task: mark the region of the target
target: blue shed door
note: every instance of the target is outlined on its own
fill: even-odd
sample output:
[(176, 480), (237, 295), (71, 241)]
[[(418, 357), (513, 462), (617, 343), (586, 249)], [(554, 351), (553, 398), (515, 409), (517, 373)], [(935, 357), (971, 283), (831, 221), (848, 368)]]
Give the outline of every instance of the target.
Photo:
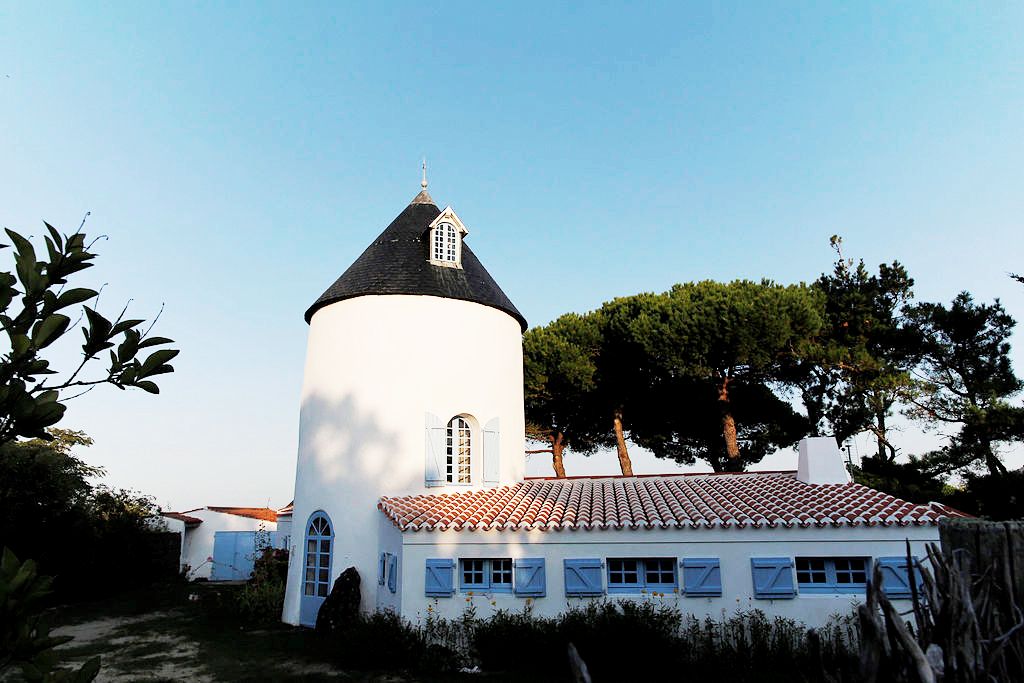
[(329, 519), (323, 511), (312, 514), (306, 529), (305, 542), (304, 572), (300, 608), (300, 623), (305, 626), (315, 626), (318, 612), (329, 592), (333, 545), (333, 530)]
[(211, 581), (241, 581), (248, 580), (252, 575), (256, 553), (256, 531), (217, 531), (215, 535)]

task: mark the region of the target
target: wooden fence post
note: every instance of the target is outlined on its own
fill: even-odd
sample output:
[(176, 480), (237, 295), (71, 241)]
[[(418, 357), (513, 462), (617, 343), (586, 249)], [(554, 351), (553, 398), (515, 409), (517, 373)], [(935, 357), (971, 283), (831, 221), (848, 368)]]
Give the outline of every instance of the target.
[(996, 522), (969, 518), (947, 518), (940, 520), (940, 538), (943, 554), (957, 563), (973, 577), (977, 578), (987, 573), (1005, 592), (1008, 604), (1019, 603), (1024, 594), (1024, 521)]

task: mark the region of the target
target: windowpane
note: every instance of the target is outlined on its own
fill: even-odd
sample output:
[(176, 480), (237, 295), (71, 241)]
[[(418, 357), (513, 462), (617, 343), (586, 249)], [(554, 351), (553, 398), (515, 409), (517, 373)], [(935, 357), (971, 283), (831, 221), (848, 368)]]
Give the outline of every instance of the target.
[(821, 558), (797, 558), (796, 562), (797, 576), (798, 583), (813, 584), (824, 584), (828, 582), (825, 565), (826, 561)]
[(330, 540), (320, 540), (320, 553), (330, 553)]
[(491, 561), (492, 567), (492, 585), (511, 585), (512, 581), (512, 559), (496, 559)]
[(654, 584), (667, 585), (675, 583), (675, 577), (674, 568), (675, 560), (672, 558), (649, 558), (644, 561), (645, 575), (646, 584)]
[(322, 584), (318, 584), (318, 588), (317, 595), (320, 597), (326, 597), (328, 593), (327, 589), (327, 585), (324, 583), (320, 583)]
[(468, 422), (460, 417), (455, 417), (448, 424), (446, 434), (446, 478), (448, 482), (471, 484), (471, 432)]
[(307, 552), (315, 552), (316, 550), (316, 541), (314, 540), (308, 540), (307, 543)]
[(485, 579), (485, 561), (481, 559), (468, 559), (462, 561), (463, 580), (462, 581), (464, 585), (468, 585), (480, 587), (486, 586)]
[(315, 584), (312, 582), (306, 582), (304, 588), (304, 594), (307, 596), (313, 596), (315, 593)]
[(639, 584), (639, 578), (638, 561), (635, 559), (608, 559), (609, 575), (609, 585), (635, 585)]

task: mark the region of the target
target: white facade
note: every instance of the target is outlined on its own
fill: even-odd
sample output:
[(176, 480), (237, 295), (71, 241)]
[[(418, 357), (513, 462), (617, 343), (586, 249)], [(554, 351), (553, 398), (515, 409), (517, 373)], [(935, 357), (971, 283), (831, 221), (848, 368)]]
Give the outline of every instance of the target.
[[(483, 428), (497, 426), (498, 462), (496, 483), (511, 483), (524, 478), (525, 448), (521, 329), (519, 321), (504, 311), (477, 303), (441, 297), (406, 295), (370, 295), (337, 301), (315, 312), (310, 323), (302, 397), (294, 508), (293, 550), (283, 620), (293, 624), (299, 623), (303, 560), (303, 530), (313, 512), (324, 511), (333, 523), (335, 542), (330, 571), (330, 584), (346, 567), (355, 566), (362, 577), (363, 605), (372, 608), (377, 602), (378, 531), (381, 515), (376, 506), (381, 495), (403, 495), (483, 488)], [(424, 432), (432, 415), (443, 423), (460, 415), (471, 425), (472, 480), (469, 485), (426, 486), (427, 449)]]
[[(770, 616), (790, 617), (812, 627), (824, 625), (834, 616), (847, 616), (863, 598), (862, 594), (823, 594), (803, 592), (790, 599), (756, 599), (751, 570), (752, 557), (904, 557), (908, 538), (914, 555), (924, 559), (926, 544), (939, 542), (937, 526), (907, 527), (858, 527), (742, 529), (640, 529), (573, 531), (428, 531), (393, 533), (401, 537), (399, 592), (381, 591), (380, 608), (392, 608), (414, 621), (427, 617), (428, 611), (445, 618), (459, 618), (472, 602), (478, 616), (484, 619), (498, 610), (522, 611), (528, 605), (536, 616), (553, 617), (571, 606), (597, 600), (645, 600), (676, 606), (683, 614), (720, 619), (739, 611), (761, 609)], [(650, 594), (606, 594), (601, 597), (566, 597), (563, 560), (585, 558), (652, 558), (718, 558), (720, 562), (722, 597), (689, 597), (682, 593)], [(428, 559), (451, 558), (457, 562), (461, 558), (537, 558), (545, 558), (546, 596), (529, 599), (505, 592), (460, 591), (457, 570), (454, 595), (450, 599), (425, 596), (425, 567)], [(604, 586), (607, 591), (607, 569), (604, 565)]]

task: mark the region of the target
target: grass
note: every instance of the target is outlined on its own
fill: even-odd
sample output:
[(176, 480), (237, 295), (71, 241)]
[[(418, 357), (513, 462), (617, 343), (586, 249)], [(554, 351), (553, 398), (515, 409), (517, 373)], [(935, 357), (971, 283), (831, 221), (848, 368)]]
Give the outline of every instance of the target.
[[(59, 649), (65, 661), (83, 661), (98, 654), (102, 657), (102, 678), (117, 681), (181, 681), (204, 676), (217, 681), (325, 681), (380, 682), (425, 681), (437, 683), (484, 680), (490, 683), (521, 680), (507, 675), (450, 674), (437, 676), (408, 675), (393, 671), (359, 672), (342, 670), (325, 649), (325, 644), (312, 631), (279, 624), (268, 626), (249, 626), (225, 610), (210, 609), (219, 600), (229, 600), (238, 587), (168, 584), (94, 601), (56, 607), (49, 614), (54, 626), (75, 628), (83, 635)], [(189, 600), (189, 595), (200, 595), (200, 601)]]

